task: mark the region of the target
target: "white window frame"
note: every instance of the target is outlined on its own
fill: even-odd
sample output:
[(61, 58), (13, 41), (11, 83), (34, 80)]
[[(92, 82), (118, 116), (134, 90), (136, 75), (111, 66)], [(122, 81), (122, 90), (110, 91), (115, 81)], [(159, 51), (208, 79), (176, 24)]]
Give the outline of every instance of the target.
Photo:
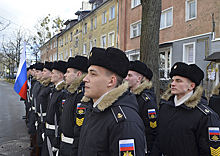
[[(192, 20), (197, 18), (197, 0), (187, 0), (185, 6), (186, 4), (185, 9), (185, 20), (187, 21)], [(190, 18), (190, 16), (189, 18), (190, 14), (189, 12), (190, 10), (189, 11), (190, 7), (189, 7), (191, 3), (192, 3), (195, 2), (195, 17)]]
[(70, 43), (72, 40), (73, 36), (72, 35), (72, 31), (70, 34)]
[[(140, 24), (140, 27), (141, 25), (141, 20), (140, 20), (136, 22), (131, 24), (130, 27), (130, 38), (134, 38), (140, 36), (141, 34), (141, 27), (139, 29), (138, 25)], [(133, 27), (136, 26), (137, 26), (137, 36), (134, 36), (133, 31), (134, 30)]]
[[(165, 67), (164, 68), (159, 66), (159, 70), (164, 70), (166, 73), (165, 77), (160, 78), (160, 80), (168, 80), (169, 78), (169, 72), (171, 69), (171, 65), (172, 57), (171, 59), (172, 55), (172, 47), (168, 47), (170, 48), (164, 48), (159, 50), (159, 53), (165, 52)], [(171, 56), (170, 57), (170, 58), (167, 57)], [(169, 63), (168, 61), (169, 59)]]
[[(131, 0), (131, 9), (132, 9), (140, 5), (141, 4), (141, 0)], [(137, 2), (136, 3), (136, 4), (133, 3)]]
[(86, 41), (83, 45), (83, 55), (86, 55), (87, 53), (87, 45)]
[[(108, 46), (110, 47), (114, 47), (115, 43), (115, 32), (113, 31), (109, 33), (108, 34)], [(112, 40), (111, 35), (113, 35), (113, 43)]]
[(97, 27), (97, 17), (96, 15), (94, 22), (94, 29), (98, 28)]
[(107, 22), (107, 11), (104, 11), (102, 14), (102, 24), (108, 23)]
[(57, 59), (57, 53), (54, 53), (53, 56), (53, 61), (56, 61)]
[(70, 48), (70, 52), (69, 57), (72, 57), (72, 48)]
[(139, 60), (140, 58), (140, 52), (134, 52), (136, 53), (132, 53), (128, 55), (129, 61), (136, 61), (131, 58), (135, 55), (138, 55), (138, 59), (135, 60)]
[[(189, 42), (191, 43), (187, 43), (183, 44), (183, 60), (182, 61), (188, 64), (195, 64), (195, 60), (196, 48), (196, 43), (194, 42)], [(189, 49), (190, 46), (193, 46), (193, 62), (191, 62), (189, 63), (188, 57)]]
[[(161, 16), (161, 21), (162, 19), (163, 14), (164, 16), (164, 27), (161, 27), (162, 20), (161, 22), (160, 20), (160, 30), (163, 29), (167, 28), (172, 27), (173, 23), (173, 7), (169, 7), (171, 8), (168, 8), (162, 11)], [(171, 10), (171, 17), (172, 15), (171, 19), (172, 17), (171, 25), (168, 25), (167, 20), (168, 14), (167, 16), (168, 12), (170, 12)]]
[(91, 52), (93, 45), (92, 47), (92, 42), (94, 41), (90, 40), (90, 50)]
[[(106, 48), (107, 45), (106, 44), (107, 40), (106, 35), (102, 35), (101, 38), (101, 48)], [(105, 38), (105, 47), (103, 44), (103, 38)]]
[[(115, 18), (115, 5), (112, 6), (109, 8), (109, 21), (112, 20)], [(113, 8), (114, 8), (114, 9)], [(113, 9), (113, 10), (112, 9)]]

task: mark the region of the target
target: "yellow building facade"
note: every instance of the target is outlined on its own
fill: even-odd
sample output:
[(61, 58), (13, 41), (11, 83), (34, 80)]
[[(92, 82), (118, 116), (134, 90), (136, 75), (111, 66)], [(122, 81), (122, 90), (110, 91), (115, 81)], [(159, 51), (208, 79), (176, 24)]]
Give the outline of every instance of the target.
[(73, 57), (77, 55), (87, 56), (88, 57), (92, 47), (99, 47), (103, 48), (112, 47), (117, 47), (118, 43), (118, 4), (117, 0), (107, 0), (97, 7), (82, 17), (80, 11), (78, 11), (79, 20), (71, 24), (67, 22), (66, 28), (58, 37), (58, 60), (62, 60), (67, 61), (69, 57)]

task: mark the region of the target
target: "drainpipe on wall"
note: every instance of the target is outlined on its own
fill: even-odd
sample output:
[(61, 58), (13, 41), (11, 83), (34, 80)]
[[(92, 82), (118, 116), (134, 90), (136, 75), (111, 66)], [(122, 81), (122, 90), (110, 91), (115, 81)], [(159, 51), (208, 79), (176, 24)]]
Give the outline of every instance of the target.
[(83, 17), (81, 12), (80, 15), (82, 19), (82, 57), (83, 55), (83, 32), (84, 34), (83, 30), (84, 26), (83, 25)]
[(128, 1), (124, 0), (125, 4), (124, 9), (125, 7), (125, 11), (124, 20), (125, 18), (124, 25), (124, 53), (126, 49), (125, 50), (126, 46), (125, 47), (126, 42), (126, 2)]
[(116, 48), (118, 48), (118, 38), (119, 24), (119, 1), (117, 0), (117, 26), (116, 39)]

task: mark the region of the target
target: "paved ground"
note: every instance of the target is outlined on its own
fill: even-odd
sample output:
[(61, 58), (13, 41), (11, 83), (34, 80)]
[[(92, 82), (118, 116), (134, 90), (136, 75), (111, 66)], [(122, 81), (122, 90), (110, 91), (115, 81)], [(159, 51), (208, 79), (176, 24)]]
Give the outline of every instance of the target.
[(13, 88), (13, 84), (4, 81), (0, 79), (0, 156), (29, 156), (29, 137), (27, 129), (25, 122), (26, 121), (22, 119), (22, 117), (25, 113), (24, 101), (20, 101), (20, 98), (14, 90)]

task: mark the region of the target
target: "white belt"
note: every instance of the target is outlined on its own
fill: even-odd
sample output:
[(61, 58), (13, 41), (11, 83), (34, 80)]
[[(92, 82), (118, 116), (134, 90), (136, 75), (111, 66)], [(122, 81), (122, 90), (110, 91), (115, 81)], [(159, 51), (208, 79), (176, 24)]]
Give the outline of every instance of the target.
[(69, 143), (69, 144), (73, 144), (74, 139), (69, 137), (64, 136), (64, 135), (65, 134), (61, 133), (61, 138), (62, 142)]
[[(46, 117), (46, 113), (42, 113), (43, 118), (45, 115)], [(38, 116), (41, 117), (41, 113), (38, 113), (37, 111)]]
[(32, 110), (35, 110), (35, 107), (32, 106)]
[[(46, 122), (45, 124), (47, 129), (50, 129), (55, 130), (55, 125), (51, 125)], [(57, 125), (57, 127), (58, 127), (58, 126)]]

